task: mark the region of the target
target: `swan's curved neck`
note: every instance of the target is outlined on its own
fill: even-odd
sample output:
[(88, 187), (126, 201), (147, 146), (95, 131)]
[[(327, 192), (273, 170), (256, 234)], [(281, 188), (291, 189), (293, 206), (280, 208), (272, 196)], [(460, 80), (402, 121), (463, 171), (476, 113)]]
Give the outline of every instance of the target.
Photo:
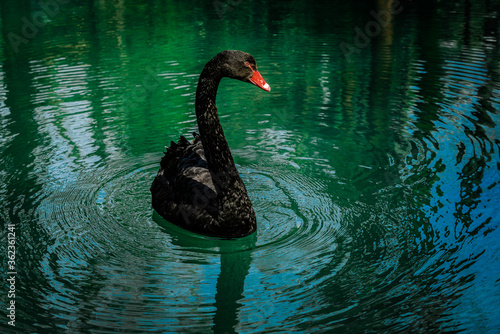
[(196, 103), (195, 107), (199, 129), (209, 170), (211, 171), (215, 187), (219, 190), (224, 190), (231, 184), (240, 179), (220, 122), (216, 105), (216, 96), (219, 84), (222, 77), (210, 62), (201, 73), (196, 94)]
[(217, 195), (218, 215), (217, 219), (219, 224), (234, 235), (247, 235), (249, 229), (255, 230), (255, 215), (244, 184), (238, 173), (218, 116), (216, 104), (216, 97), (219, 84), (223, 76), (221, 72), (221, 68), (215, 58), (207, 64), (200, 75), (196, 95), (196, 112), (200, 135), (207, 163)]

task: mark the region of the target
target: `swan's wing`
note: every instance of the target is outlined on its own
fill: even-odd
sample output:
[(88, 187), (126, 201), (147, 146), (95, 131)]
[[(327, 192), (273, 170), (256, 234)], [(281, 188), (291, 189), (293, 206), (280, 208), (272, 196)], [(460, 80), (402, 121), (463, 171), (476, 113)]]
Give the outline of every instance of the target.
[(206, 163), (202, 143), (198, 136), (191, 143), (182, 136), (177, 143), (172, 142), (162, 159), (160, 169), (151, 187), (151, 191), (153, 198), (153, 207), (158, 213), (168, 220), (178, 225), (185, 226), (191, 221), (199, 223), (213, 224), (214, 219), (217, 215), (217, 197), (210, 172)]

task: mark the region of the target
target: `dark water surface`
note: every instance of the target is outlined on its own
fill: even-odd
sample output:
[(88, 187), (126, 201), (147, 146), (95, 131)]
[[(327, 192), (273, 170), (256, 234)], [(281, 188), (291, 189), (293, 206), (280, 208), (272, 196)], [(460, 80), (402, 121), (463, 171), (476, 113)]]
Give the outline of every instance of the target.
[[(26, 1), (2, 0), (0, 7), (0, 199), (1, 332), (67, 333), (211, 333), (300, 332), (304, 333), (425, 332), (499, 333), (500, 283), (500, 104), (499, 1), (248, 1), (168, 1), (164, 0)], [(225, 78), (217, 96), (222, 125), (258, 217), (258, 233), (240, 240), (219, 240), (192, 234), (163, 221), (152, 209), (149, 188), (166, 144), (197, 129), (194, 107), (197, 78), (205, 62), (223, 49), (239, 49), (252, 53), (272, 90), (269, 94), (251, 85)], [(7, 307), (15, 302), (15, 327), (10, 326)], [(14, 263), (8, 259), (9, 241), (16, 246)]]

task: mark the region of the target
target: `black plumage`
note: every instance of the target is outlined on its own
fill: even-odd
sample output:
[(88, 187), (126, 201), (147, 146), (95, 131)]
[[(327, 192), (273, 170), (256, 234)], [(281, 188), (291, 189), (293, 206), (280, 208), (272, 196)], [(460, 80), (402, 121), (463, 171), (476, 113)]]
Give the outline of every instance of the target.
[(153, 208), (165, 219), (187, 230), (206, 235), (229, 238), (242, 237), (252, 234), (256, 229), (256, 217), (244, 184), (239, 175), (219, 120), (216, 104), (216, 95), (221, 78), (228, 77), (252, 83), (269, 92), (269, 86), (258, 73), (255, 60), (250, 54), (232, 50), (219, 53), (205, 65), (198, 82), (195, 107), (200, 135), (194, 133), (194, 140), (190, 142), (182, 135), (177, 143), (172, 142), (161, 161), (160, 169), (151, 186)]

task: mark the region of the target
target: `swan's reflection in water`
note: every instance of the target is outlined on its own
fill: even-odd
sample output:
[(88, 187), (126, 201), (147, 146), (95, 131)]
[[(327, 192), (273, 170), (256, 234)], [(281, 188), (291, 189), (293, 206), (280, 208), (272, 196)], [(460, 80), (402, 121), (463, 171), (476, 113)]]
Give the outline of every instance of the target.
[(216, 313), (214, 317), (214, 324), (213, 329), (214, 333), (236, 333), (235, 329), (238, 325), (238, 311), (242, 305), (239, 301), (243, 298), (244, 285), (245, 279), (249, 272), (251, 257), (251, 251), (241, 251), (230, 253), (221, 253), (221, 271), (217, 281), (217, 292), (215, 297)]
[[(236, 329), (239, 327), (239, 319), (238, 315), (241, 308), (243, 306), (241, 302), (244, 297), (244, 290), (245, 280), (249, 272), (252, 260), (252, 252), (255, 248), (257, 239), (257, 232), (247, 237), (238, 239), (223, 239), (207, 237), (195, 234), (181, 229), (167, 222), (156, 213), (154, 213), (153, 218), (171, 238), (172, 245), (176, 247), (179, 251), (206, 253), (220, 257), (220, 272), (217, 278), (215, 296), (215, 313), (213, 316), (213, 324), (212, 328), (214, 333), (237, 333)], [(188, 322), (182, 326), (189, 326)]]

